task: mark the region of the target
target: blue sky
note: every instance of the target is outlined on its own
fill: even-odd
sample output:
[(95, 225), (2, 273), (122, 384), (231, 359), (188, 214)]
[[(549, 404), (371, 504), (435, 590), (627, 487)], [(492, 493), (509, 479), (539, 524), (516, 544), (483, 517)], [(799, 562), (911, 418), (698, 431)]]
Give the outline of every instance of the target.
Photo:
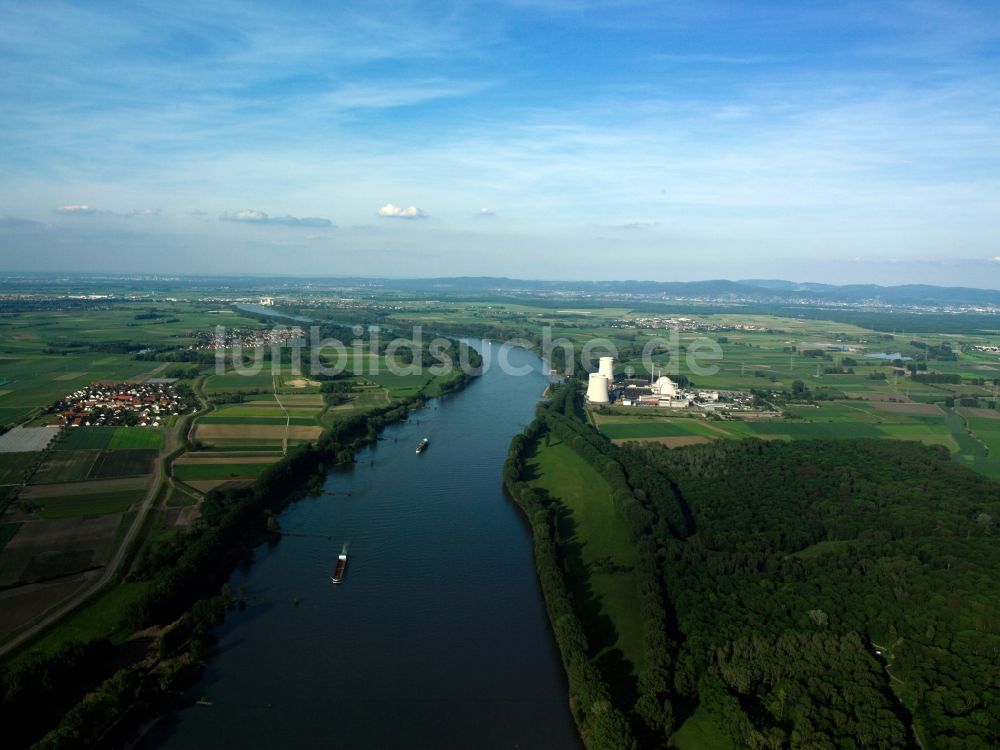
[(584, 0), (424, 3), (61, 3), (0, 3), (0, 269), (211, 273), (224, 272), (676, 279), (778, 277), (823, 281), (930, 282), (1000, 287), (1000, 11), (995, 2), (588, 2)]

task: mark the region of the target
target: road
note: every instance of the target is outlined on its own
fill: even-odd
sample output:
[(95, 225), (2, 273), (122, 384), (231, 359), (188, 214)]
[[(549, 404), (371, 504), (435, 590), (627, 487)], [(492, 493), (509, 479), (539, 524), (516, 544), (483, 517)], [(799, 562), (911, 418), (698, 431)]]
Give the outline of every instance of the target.
[(282, 410), (286, 419), (284, 437), (282, 443), (282, 451), (284, 455), (287, 455), (288, 449), (288, 437), (290, 422), (290, 417), (289, 413), (284, 405), (281, 401), (278, 391), (277, 376), (273, 375), (272, 377), (273, 389), (276, 402)]

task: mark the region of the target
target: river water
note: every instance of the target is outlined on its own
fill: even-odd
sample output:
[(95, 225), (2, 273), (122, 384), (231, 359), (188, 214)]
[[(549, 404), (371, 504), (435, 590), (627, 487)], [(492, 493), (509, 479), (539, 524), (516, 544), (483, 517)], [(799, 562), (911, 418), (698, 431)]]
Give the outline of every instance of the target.
[[(501, 470), (510, 439), (533, 418), (534, 408), (546, 384), (539, 359), (529, 352), (484, 342), (483, 355), (494, 363), (463, 391), (433, 401), (407, 421), (387, 428), (378, 444), (359, 452), (355, 466), (329, 473), (322, 494), (290, 505), (279, 518), (284, 538), (257, 549), (254, 565), (231, 576), (232, 588), (245, 587), (250, 605), (229, 615), (218, 633), (218, 650), (190, 695), (203, 701), (162, 721), (148, 737), (148, 746), (166, 748), (546, 748), (580, 748), (568, 709), (566, 683), (535, 574), (529, 528), (501, 487)], [(335, 586), (329, 576), (344, 544), (350, 545), (345, 581)], [(517, 366), (532, 366), (531, 375), (516, 377), (495, 366), (498, 354)], [(431, 440), (426, 452), (416, 456), (415, 446), (423, 436)]]

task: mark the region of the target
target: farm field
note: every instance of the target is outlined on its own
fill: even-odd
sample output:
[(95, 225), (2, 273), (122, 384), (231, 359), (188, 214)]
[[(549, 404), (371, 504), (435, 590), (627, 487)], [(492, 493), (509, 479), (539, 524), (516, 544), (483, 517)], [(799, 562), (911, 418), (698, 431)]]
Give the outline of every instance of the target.
[(363, 390), (358, 390), (348, 394), (348, 399), (345, 403), (330, 407), (327, 415), (332, 418), (343, 418), (357, 414), (363, 413), (371, 409), (387, 405), (390, 401), (389, 393), (383, 388), (370, 388)]
[(19, 452), (17, 453), (0, 453), (0, 485), (16, 484), (20, 482), (27, 471), (35, 465), (41, 453), (37, 452)]
[(93, 479), (106, 479), (150, 474), (153, 470), (153, 463), (158, 454), (158, 450), (144, 449), (129, 449), (127, 450), (115, 450), (102, 452), (91, 468), (88, 478)]
[(23, 522), (0, 556), (0, 587), (15, 583), (42, 580), (79, 571), (89, 566), (102, 564), (113, 547), (115, 535), (121, 520), (120, 515), (103, 515), (89, 518), (66, 518), (31, 520)]
[[(319, 420), (326, 408), (325, 397), (300, 374), (287, 365), (266, 368), (264, 372), (247, 377), (234, 372), (223, 375), (214, 374), (205, 379), (205, 391), (209, 398), (220, 393), (243, 393), (246, 400), (233, 403), (219, 403), (211, 411), (198, 417), (191, 438), (199, 445), (195, 455), (204, 450), (210, 450), (224, 459), (228, 453), (286, 451), (288, 447), (318, 438), (324, 432)], [(184, 480), (200, 481), (202, 475), (195, 476), (199, 470), (178, 467), (175, 476)], [(256, 476), (257, 472), (245, 468), (242, 473), (220, 468), (215, 471), (221, 477)]]
[(242, 374), (232, 372), (222, 375), (216, 374), (210, 375), (205, 382), (205, 391), (209, 394), (228, 392), (249, 392), (260, 390), (273, 393), (273, 378), (270, 370), (266, 368), (265, 372)]
[(0, 436), (0, 453), (10, 453), (33, 452), (44, 450), (59, 432), (58, 428), (46, 427), (17, 427)]
[(68, 482), (74, 482), (87, 479), (91, 469), (100, 454), (99, 450), (59, 450), (50, 452), (32, 478), (32, 484), (46, 484)]
[(283, 425), (255, 424), (203, 424), (199, 423), (196, 429), (195, 438), (200, 441), (214, 445), (217, 439), (236, 440), (243, 438), (255, 441), (260, 438), (281, 440), (285, 435), (294, 439), (312, 440), (318, 438), (322, 433), (322, 428), (318, 426), (308, 426), (292, 425), (287, 428)]
[[(107, 637), (114, 643), (122, 643), (130, 633), (124, 625), (130, 605), (139, 599), (151, 584), (147, 582), (127, 582), (115, 587), (100, 596), (88, 606), (71, 615), (55, 629), (47, 633), (32, 644), (32, 653), (52, 654), (71, 641), (83, 642), (89, 639)], [(26, 654), (7, 663), (9, 667), (15, 667), (27, 658)], [(0, 633), (4, 632), (0, 624)]]
[(82, 481), (53, 484), (31, 485), (22, 492), (20, 498), (23, 504), (31, 508), (34, 516), (40, 518), (68, 518), (76, 516), (89, 516), (123, 512), (143, 496), (148, 482), (148, 477), (133, 477), (131, 478)]
[(142, 497), (142, 491), (121, 490), (83, 494), (75, 491), (71, 494), (45, 497), (35, 515), (40, 518), (48, 519), (71, 518), (123, 513)]
[(31, 485), (75, 482), (90, 479), (105, 479), (149, 474), (152, 470), (152, 462), (159, 451), (147, 449), (130, 449), (110, 451), (86, 450), (63, 450), (51, 451), (32, 478)]
[(163, 434), (161, 430), (139, 427), (115, 427), (92, 426), (72, 428), (66, 431), (55, 446), (59, 450), (109, 449), (114, 450), (143, 449), (152, 449), (159, 450), (163, 444)]
[(280, 458), (275, 456), (273, 460), (269, 461), (250, 459), (226, 459), (210, 463), (194, 462), (174, 463), (174, 476), (182, 481), (212, 479), (235, 479), (255, 477)]
[(615, 407), (610, 414), (593, 412), (597, 427), (609, 438), (618, 441), (632, 439), (656, 439), (672, 447), (715, 439), (740, 439), (750, 437), (791, 440), (810, 439), (847, 439), (864, 437), (918, 441), (930, 445), (941, 445), (957, 455), (962, 451), (947, 423), (945, 413), (937, 405), (908, 403), (890, 404), (902, 408), (890, 411), (883, 410), (885, 403), (852, 401), (848, 402), (824, 402), (817, 405), (790, 405), (784, 408), (788, 418), (760, 420), (742, 420), (738, 418), (712, 420), (699, 417), (667, 416), (654, 407), (628, 409)]

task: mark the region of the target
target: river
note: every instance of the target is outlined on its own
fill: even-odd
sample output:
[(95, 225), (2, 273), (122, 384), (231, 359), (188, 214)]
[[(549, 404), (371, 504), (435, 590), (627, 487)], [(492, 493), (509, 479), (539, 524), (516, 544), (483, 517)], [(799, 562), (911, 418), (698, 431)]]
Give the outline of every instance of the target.
[[(283, 539), (257, 549), (254, 563), (230, 577), (234, 591), (244, 586), (250, 601), (245, 610), (232, 612), (217, 632), (218, 648), (190, 695), (202, 701), (159, 722), (143, 745), (164, 748), (546, 748), (581, 748), (568, 708), (567, 687), (535, 574), (529, 528), (501, 487), (501, 471), (510, 439), (531, 420), (546, 382), (539, 359), (530, 352), (484, 342), (483, 356), (494, 363), (463, 391), (432, 401), (407, 421), (387, 428), (378, 444), (359, 452), (355, 466), (330, 472), (321, 495), (293, 503), (279, 516)], [(329, 577), (344, 542), (350, 546), (345, 581), (335, 586)], [(497, 355), (508, 355), (512, 365), (533, 367), (529, 375), (516, 377), (496, 366)], [(425, 453), (416, 456), (415, 446), (425, 436), (431, 440)]]

